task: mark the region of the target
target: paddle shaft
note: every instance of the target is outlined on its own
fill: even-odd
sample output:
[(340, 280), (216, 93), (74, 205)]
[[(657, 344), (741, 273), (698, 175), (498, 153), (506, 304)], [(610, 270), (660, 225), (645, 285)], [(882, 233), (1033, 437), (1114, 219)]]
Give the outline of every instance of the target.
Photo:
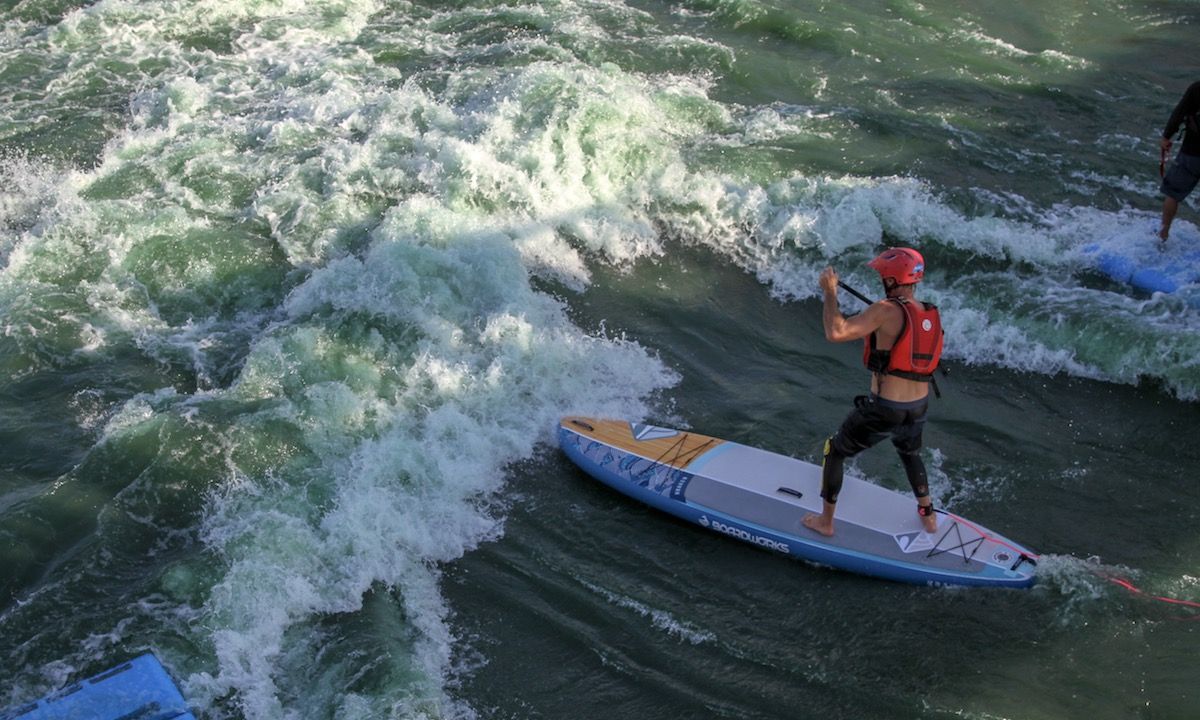
[(868, 305), (873, 304), (873, 301), (868, 298), (860, 292), (849, 286), (843, 281), (839, 280), (838, 285), (857, 298)]

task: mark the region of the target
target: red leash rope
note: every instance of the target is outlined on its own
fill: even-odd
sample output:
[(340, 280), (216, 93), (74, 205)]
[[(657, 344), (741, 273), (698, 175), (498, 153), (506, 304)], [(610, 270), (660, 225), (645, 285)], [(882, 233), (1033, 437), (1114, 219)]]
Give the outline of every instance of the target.
[(1184, 600), (1162, 596), (1152, 595), (1146, 594), (1145, 592), (1128, 581), (1117, 577), (1101, 575), (1106, 579), (1126, 589), (1135, 594), (1144, 596), (1149, 599), (1155, 600), (1171, 604), (1200, 609), (1200, 602)]
[[(1200, 609), (1200, 602), (1179, 599), (1149, 594), (1137, 587), (1127, 580), (1097, 571), (1098, 575), (1136, 595), (1152, 600), (1195, 609)], [(1015, 552), (1036, 562), (1040, 559), (1039, 555), (1025, 550), (987, 533), (977, 526), (954, 514), (944, 511), (938, 511), (970, 528), (986, 539), (1009, 548)], [(1191, 617), (1177, 619), (1200, 619), (1200, 615)], [(1163, 155), (1167, 155), (1164, 150)]]

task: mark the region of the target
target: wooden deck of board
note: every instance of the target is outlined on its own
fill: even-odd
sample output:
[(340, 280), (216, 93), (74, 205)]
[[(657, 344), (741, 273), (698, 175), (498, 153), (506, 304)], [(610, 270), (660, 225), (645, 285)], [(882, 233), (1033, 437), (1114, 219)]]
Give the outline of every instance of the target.
[(634, 439), (629, 421), (598, 419), (583, 417), (566, 417), (561, 420), (561, 425), (581, 435), (622, 450), (681, 469), (686, 468), (696, 457), (725, 442), (717, 438), (681, 430), (671, 437), (640, 440)]

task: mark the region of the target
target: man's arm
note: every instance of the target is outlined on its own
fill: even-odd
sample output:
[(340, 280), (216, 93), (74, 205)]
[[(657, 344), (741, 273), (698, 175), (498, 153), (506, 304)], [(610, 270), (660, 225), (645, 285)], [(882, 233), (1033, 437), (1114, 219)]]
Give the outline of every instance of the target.
[(1168, 140), (1172, 138), (1186, 118), (1197, 113), (1200, 108), (1200, 82), (1195, 82), (1188, 88), (1170, 116), (1162, 134), (1163, 138)]
[(823, 292), (823, 322), (826, 339), (833, 342), (845, 342), (863, 338), (881, 327), (887, 316), (887, 309), (882, 301), (874, 303), (862, 313), (849, 318), (842, 314), (838, 305), (837, 294), (838, 275), (832, 268), (828, 267), (821, 273), (820, 282)]

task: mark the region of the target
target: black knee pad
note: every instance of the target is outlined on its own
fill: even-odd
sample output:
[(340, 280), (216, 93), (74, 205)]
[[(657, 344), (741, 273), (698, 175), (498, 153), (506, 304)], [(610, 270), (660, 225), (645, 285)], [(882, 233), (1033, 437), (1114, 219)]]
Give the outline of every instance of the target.
[(827, 502), (835, 504), (842, 485), (843, 465), (845, 456), (838, 451), (833, 436), (826, 439), (824, 446), (822, 468), (822, 480), (820, 496)]

